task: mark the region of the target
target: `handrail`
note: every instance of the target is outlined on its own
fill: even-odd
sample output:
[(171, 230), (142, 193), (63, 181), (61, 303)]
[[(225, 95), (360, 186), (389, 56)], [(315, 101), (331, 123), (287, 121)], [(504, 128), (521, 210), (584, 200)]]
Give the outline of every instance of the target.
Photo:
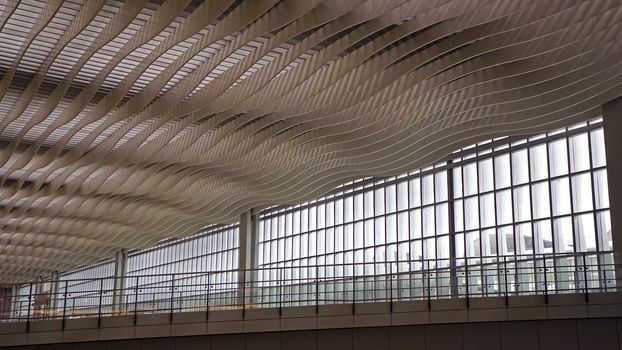
[[(28, 289), (27, 293), (16, 292), (10, 300), (0, 300), (0, 306), (11, 305), (10, 310), (0, 310), (0, 322), (29, 321), (40, 319), (63, 319), (81, 317), (103, 317), (117, 315), (134, 315), (148, 313), (171, 313), (183, 311), (206, 311), (222, 309), (239, 309), (300, 306), (368, 302), (397, 302), (405, 300), (424, 300), (452, 298), (470, 298), (515, 295), (543, 295), (547, 301), (550, 294), (584, 294), (588, 302), (588, 293), (617, 291), (618, 281), (616, 264), (622, 256), (613, 252), (539, 254), (486, 257), (469, 257), (454, 259), (430, 259), (295, 266), (260, 267), (256, 269), (192, 272), (60, 280), (57, 291), (42, 291), (42, 281), (21, 285), (21, 291)], [(125, 279), (125, 283), (112, 283), (116, 280)], [(237, 281), (240, 275), (246, 276), (243, 281)], [(115, 290), (114, 285), (126, 285)], [(546, 261), (555, 259), (555, 264)]]

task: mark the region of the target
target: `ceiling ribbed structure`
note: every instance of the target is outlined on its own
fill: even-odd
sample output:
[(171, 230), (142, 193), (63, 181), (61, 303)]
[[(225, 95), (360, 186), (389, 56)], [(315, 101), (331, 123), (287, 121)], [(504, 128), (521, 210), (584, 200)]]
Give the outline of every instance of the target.
[(309, 199), (353, 178), (394, 174), (425, 165), (462, 146), (491, 137), (550, 129), (600, 115), (600, 104), (622, 94), (622, 0), (383, 0), (353, 1), (286, 0), (144, 1), (78, 0), (70, 1), (4, 0), (0, 7), (0, 284), (21, 281), (56, 270), (63, 270), (110, 256), (118, 249), (146, 247), (165, 237), (187, 235), (208, 224), (232, 222), (246, 209)]

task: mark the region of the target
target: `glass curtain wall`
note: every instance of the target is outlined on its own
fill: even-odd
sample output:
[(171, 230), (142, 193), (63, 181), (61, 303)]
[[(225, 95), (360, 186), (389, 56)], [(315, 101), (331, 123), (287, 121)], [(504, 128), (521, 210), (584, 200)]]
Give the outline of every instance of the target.
[[(352, 300), (383, 299), (382, 291), (395, 287), (399, 298), (423, 297), (426, 292), (438, 297), (447, 297), (458, 294), (495, 295), (508, 292), (500, 289), (503, 284), (511, 291), (529, 292), (546, 288), (574, 292), (583, 280), (569, 271), (577, 271), (577, 264), (597, 265), (598, 261), (577, 261), (596, 259), (596, 254), (579, 256), (575, 253), (608, 251), (612, 249), (602, 120), (594, 121), (529, 137), (506, 137), (483, 142), (458, 151), (434, 165), (399, 176), (382, 179), (364, 179), (341, 186), (328, 195), (299, 205), (269, 209), (259, 214), (257, 264), (260, 269), (256, 277), (263, 287), (257, 299), (262, 302), (279, 299), (288, 304), (290, 296), (297, 296), (296, 304), (314, 303), (316, 298)], [(607, 272), (592, 269), (588, 278), (593, 287), (608, 283)], [(568, 253), (567, 257), (552, 259), (542, 256), (551, 253)], [(337, 279), (356, 281), (351, 283), (313, 283)], [(387, 287), (387, 273), (398, 280)], [(278, 280), (285, 280), (285, 287), (279, 285)]]
[[(31, 284), (25, 284), (20, 286), (17, 292), (13, 307), (14, 313), (13, 317), (25, 319), (30, 311), (31, 316), (45, 315), (49, 317), (62, 316), (63, 309), (67, 316), (83, 313), (99, 303), (100, 295), (100, 289), (110, 291), (113, 286), (112, 280), (114, 265), (114, 261), (106, 260), (97, 264), (61, 274), (57, 283), (57, 290), (55, 290), (54, 283), (49, 280), (37, 281)], [(112, 292), (105, 292), (102, 296), (102, 305), (112, 305)], [(28, 297), (32, 294), (32, 298)]]
[[(190, 311), (195, 308), (205, 308), (207, 295), (211, 294), (210, 304), (233, 304), (236, 296), (238, 274), (237, 273), (239, 248), (239, 225), (214, 225), (191, 237), (162, 243), (151, 249), (130, 253), (127, 262), (126, 292), (122, 304), (130, 308), (135, 302), (145, 308), (162, 309), (162, 304), (168, 303), (172, 309)], [(209, 283), (210, 290), (205, 290)]]
[[(111, 306), (111, 312), (202, 309), (207, 305), (232, 305), (242, 300), (248, 305), (284, 306), (359, 301), (501, 295), (510, 293), (531, 294), (549, 290), (574, 293), (586, 288), (612, 288), (615, 278), (613, 271), (602, 267), (614, 264), (610, 254), (593, 254), (612, 251), (612, 243), (602, 119), (528, 137), (507, 137), (490, 140), (457, 151), (433, 165), (395, 177), (362, 179), (342, 185), (325, 196), (298, 205), (270, 207), (257, 215), (257, 234), (253, 252), (255, 272), (244, 276), (244, 284), (248, 290), (239, 295), (242, 279), (238, 271), (239, 225), (212, 225), (190, 237), (165, 241), (150, 249), (132, 252), (128, 255), (123, 293), (112, 296), (114, 261), (107, 261), (60, 275), (59, 292), (68, 301), (51, 301), (57, 310), (65, 309), (67, 314), (100, 305)], [(21, 287), (16, 303), (28, 306), (29, 284)], [(50, 290), (51, 283), (41, 281), (37, 288)], [(30, 310), (37, 308), (31, 298)], [(28, 309), (14, 304), (16, 310)]]
[(114, 260), (106, 260), (95, 265), (61, 274), (59, 278), (58, 297), (58, 302), (51, 305), (57, 305), (58, 310), (64, 308), (67, 315), (78, 314), (99, 304), (100, 295), (99, 290), (104, 290), (101, 297), (101, 305), (106, 306), (112, 304), (113, 295), (112, 291), (114, 283), (112, 277), (114, 274)]

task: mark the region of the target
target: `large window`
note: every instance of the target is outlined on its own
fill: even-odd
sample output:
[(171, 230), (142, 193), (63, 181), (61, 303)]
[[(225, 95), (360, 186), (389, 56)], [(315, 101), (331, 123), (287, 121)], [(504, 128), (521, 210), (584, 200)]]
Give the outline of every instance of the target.
[[(123, 305), (131, 305), (135, 301), (142, 303), (146, 301), (155, 301), (168, 302), (171, 298), (175, 300), (172, 307), (176, 309), (187, 309), (200, 305), (204, 305), (208, 293), (213, 294), (212, 301), (222, 304), (235, 298), (237, 283), (237, 274), (239, 247), (239, 229), (237, 225), (214, 225), (193, 236), (160, 244), (154, 248), (133, 253), (129, 255), (127, 262), (127, 269), (126, 288), (130, 289), (138, 285), (138, 291), (134, 294), (126, 293)], [(208, 284), (212, 286), (209, 291), (203, 288)]]
[[(498, 279), (511, 279), (510, 288), (527, 291), (553, 284), (558, 289), (576, 288), (575, 278), (564, 274), (565, 268), (576, 263), (576, 253), (612, 250), (603, 131), (601, 119), (529, 137), (506, 137), (483, 142), (457, 151), (436, 164), (404, 175), (382, 179), (364, 179), (343, 185), (326, 196), (296, 206), (271, 208), (259, 214), (257, 267), (267, 269), (256, 276), (268, 286), (282, 278), (302, 288), (308, 281), (337, 276), (381, 276), (385, 274), (436, 269), (431, 279), (412, 282), (420, 285), (436, 283), (432, 294), (451, 295), (451, 280), (455, 285), (453, 293), (500, 294)], [(502, 263), (516, 271), (551, 271), (545, 284), (535, 280), (537, 274), (515, 273), (511, 276), (503, 276), (503, 269), (487, 266)], [(569, 253), (568, 257), (547, 261), (544, 254)], [(341, 291), (345, 297), (355, 291)]]
[[(92, 266), (87, 267), (61, 274), (58, 285), (58, 294), (51, 293), (51, 299), (57, 298), (58, 302), (54, 303), (59, 307), (64, 307), (63, 304), (66, 300), (67, 304), (65, 309), (69, 311), (69, 315), (82, 309), (90, 307), (99, 302), (99, 293), (94, 292), (102, 288), (105, 290), (111, 290), (114, 285), (114, 281), (110, 277), (114, 276), (114, 261), (110, 260), (106, 260)], [(112, 292), (102, 294), (102, 305), (111, 305), (112, 301)], [(67, 293), (67, 297), (63, 298), (65, 293)]]

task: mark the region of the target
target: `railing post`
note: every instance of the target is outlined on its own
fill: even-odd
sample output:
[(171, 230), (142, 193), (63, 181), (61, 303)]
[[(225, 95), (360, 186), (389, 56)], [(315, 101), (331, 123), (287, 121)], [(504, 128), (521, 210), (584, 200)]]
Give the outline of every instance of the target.
[(469, 275), (468, 262), (465, 257), (465, 282), (466, 288), (465, 292), (466, 304), (467, 310), (470, 306), (470, 299), (469, 280)]
[(547, 271), (546, 260), (546, 256), (544, 253), (542, 256), (543, 260), (543, 264), (544, 280), (544, 290), (545, 304), (548, 304), (548, 282)]
[(431, 284), (430, 261), (428, 260), (426, 260), (426, 265), (427, 265), (426, 269), (427, 275), (427, 304), (428, 310), (431, 310)]
[(207, 276), (206, 296), (206, 321), (210, 320), (209, 319), (209, 312), (210, 312), (209, 308), (209, 304), (210, 298), (209, 299), (210, 293), (210, 273), (208, 273)]
[(319, 314), (319, 275), (318, 273), (319, 269), (317, 265), (316, 266), (316, 271), (315, 276), (316, 274), (315, 289), (315, 298), (316, 310), (316, 314)]
[(65, 284), (65, 286), (63, 303), (62, 322), (62, 328), (64, 331), (65, 327), (66, 311), (67, 302), (68, 290), (68, 282), (66, 279)]
[(104, 278), (101, 278), (100, 281), (100, 292), (98, 306), (98, 329), (101, 325), (102, 309), (102, 307), (103, 289), (104, 285)]
[(589, 303), (589, 293), (587, 275), (587, 269), (586, 258), (586, 254), (584, 251), (582, 254), (583, 265), (584, 283), (585, 300), (587, 304), (588, 301)]
[(134, 309), (134, 325), (136, 325), (137, 321), (137, 308), (138, 300), (137, 302), (138, 296), (139, 280), (139, 276), (136, 276), (135, 292)]
[(28, 334), (30, 327), (30, 318), (32, 299), (32, 295), (33, 283), (30, 283), (29, 290), (28, 305), (27, 312), (26, 331)]
[(246, 279), (246, 269), (242, 270), (242, 318), (245, 318), (246, 300), (245, 301), (246, 295), (246, 285), (245, 287)]
[(356, 311), (355, 304), (356, 306), (356, 263), (352, 262), (352, 314), (354, 315)]
[(507, 265), (507, 261), (506, 256), (503, 256), (504, 266), (504, 286), (505, 300), (505, 304), (507, 307), (509, 303), (508, 294), (508, 286), (507, 275), (509, 271), (508, 272)]
[(169, 319), (170, 323), (172, 323), (174, 308), (174, 299), (175, 279), (175, 274), (172, 274), (171, 277), (171, 285), (170, 304), (170, 310)]
[(393, 310), (393, 285), (392, 280), (393, 276), (392, 269), (392, 264), (390, 261), (389, 264), (389, 304), (390, 311), (392, 314)]
[(282, 314), (282, 306), (283, 280), (283, 268), (279, 269), (279, 276), (277, 284), (279, 285), (279, 316), (283, 315)]

